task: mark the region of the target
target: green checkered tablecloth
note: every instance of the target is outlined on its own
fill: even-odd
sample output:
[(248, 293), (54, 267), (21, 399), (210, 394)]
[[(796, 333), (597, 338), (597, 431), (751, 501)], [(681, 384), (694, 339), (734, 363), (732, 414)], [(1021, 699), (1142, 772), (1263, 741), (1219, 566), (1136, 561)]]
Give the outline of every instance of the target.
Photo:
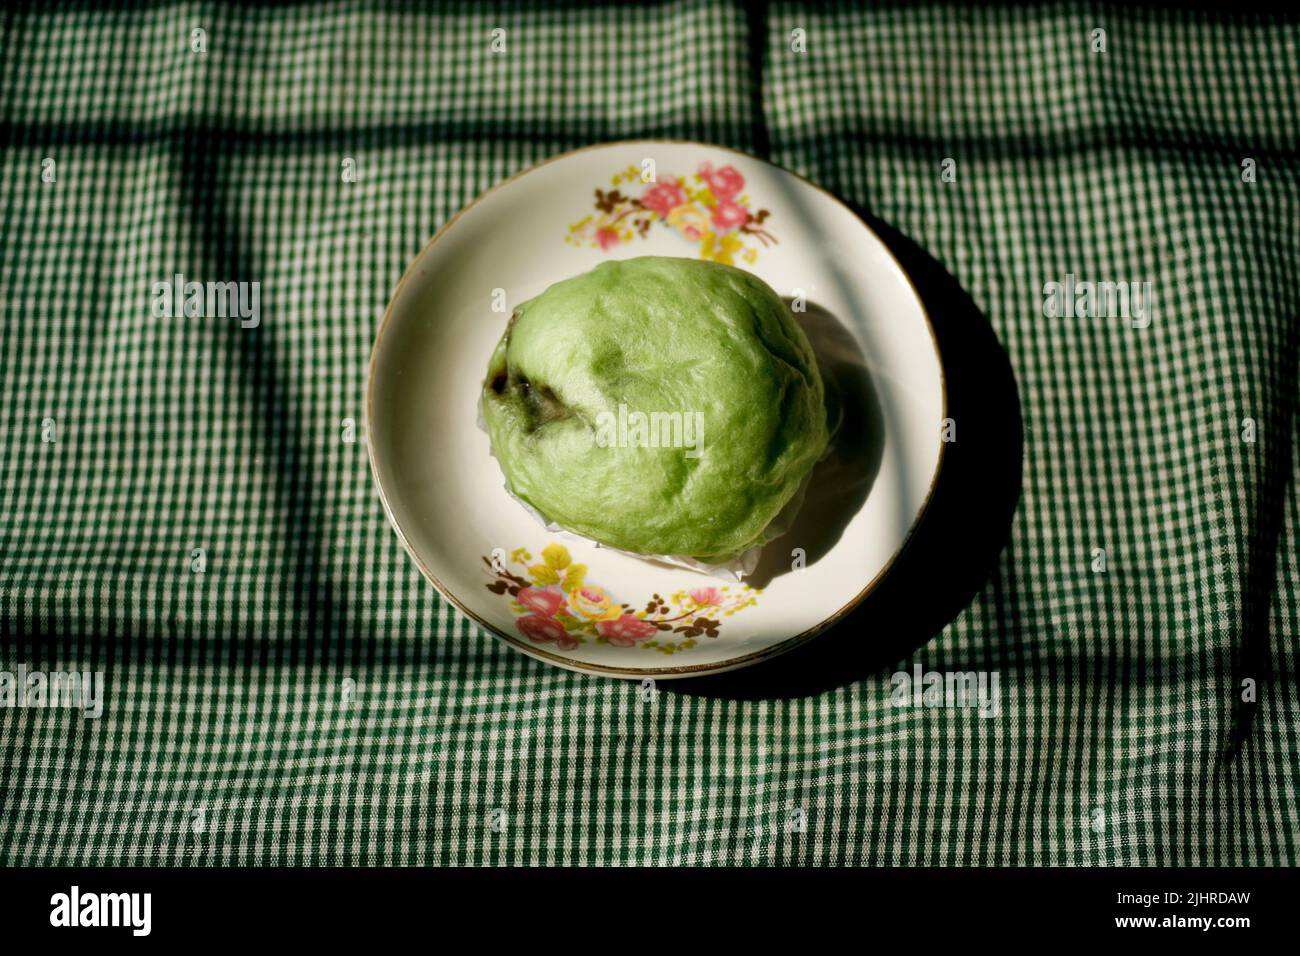
[[(1300, 350), (1300, 25), (1239, 14), (1057, 5), (955, 9), (930, 3), (845, 7), (681, 1), (649, 6), (305, 4), (273, 9), (214, 2), (159, 3), (119, 12), (92, 3), (5, 10), (0, 28), (0, 671), (103, 670), (103, 715), (13, 704), (0, 710), (0, 860), (13, 864), (801, 863), (1064, 864), (1296, 863), (1298, 838), (1297, 355)], [(362, 417), (367, 357), (389, 293), (424, 241), (463, 204), (508, 175), (568, 148), (638, 136), (700, 139), (768, 156), (870, 211), (928, 252), (968, 293), (1011, 361), (1023, 413), (1023, 482), (1008, 541), (983, 588), (917, 653), (807, 695), (694, 692), (570, 674), (527, 659), (466, 622), (423, 580), (386, 523), (367, 466)], [(1152, 324), (1045, 317), (1043, 285), (1066, 278), (1152, 282)], [(927, 670), (997, 670), (1002, 711), (890, 706), (891, 672), (920, 665)], [(190, 279), (261, 282), (261, 321), (154, 317), (152, 286), (179, 273)], [(1256, 702), (1239, 705), (1244, 677), (1256, 680)]]

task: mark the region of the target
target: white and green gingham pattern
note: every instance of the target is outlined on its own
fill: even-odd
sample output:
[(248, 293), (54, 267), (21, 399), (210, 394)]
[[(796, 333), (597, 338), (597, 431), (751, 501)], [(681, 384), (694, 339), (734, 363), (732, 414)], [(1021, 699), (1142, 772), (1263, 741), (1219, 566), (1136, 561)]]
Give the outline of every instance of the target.
[[(1297, 356), (1300, 351), (1300, 28), (1295, 21), (1107, 6), (745, 5), (685, 0), (663, 4), (574, 6), (159, 3), (120, 13), (86, 3), (3, 12), (0, 66), (0, 668), (104, 669), (109, 689), (100, 719), (52, 709), (0, 709), (0, 860), (10, 864), (686, 863), (1295, 864), (1297, 819)], [(363, 420), (364, 375), (377, 321), (402, 270), (434, 229), (492, 183), (567, 148), (635, 136), (695, 139), (762, 153), (868, 209), (924, 247), (969, 293), (998, 336), (1016, 376), (1024, 418), (1024, 482), (1009, 542), (985, 590), (914, 658), (936, 671), (992, 661), (1002, 675), (1002, 713), (889, 707), (889, 671), (811, 697), (747, 701), (575, 675), (528, 660), (467, 623), (424, 582), (387, 527), (367, 469), (364, 441), (342, 441), (343, 419)], [(1067, 275), (1153, 283), (1153, 324), (1044, 318), (1042, 286)], [(174, 276), (262, 283), (262, 323), (151, 317), (151, 285)], [(1239, 752), (1225, 758), (1244, 634), (1263, 634), (1256, 714)]]

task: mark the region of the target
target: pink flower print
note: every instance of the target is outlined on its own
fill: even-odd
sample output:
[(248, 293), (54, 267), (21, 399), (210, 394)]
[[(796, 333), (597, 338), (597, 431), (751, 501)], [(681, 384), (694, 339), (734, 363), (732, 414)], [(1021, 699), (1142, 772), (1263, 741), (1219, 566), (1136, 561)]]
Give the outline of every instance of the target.
[(596, 239), (602, 251), (606, 251), (618, 245), (620, 241), (619, 235), (616, 230), (610, 227), (601, 227), (596, 232)]
[(721, 603), (721, 595), (717, 588), (711, 587), (694, 589), (689, 592), (690, 597), (697, 607), (718, 607)]
[(708, 186), (714, 197), (721, 202), (727, 200), (733, 200), (739, 195), (745, 184), (743, 177), (735, 167), (729, 165), (714, 170), (711, 163), (705, 162), (699, 168), (698, 173)]
[(686, 193), (676, 181), (667, 179), (649, 187), (641, 197), (642, 205), (658, 215), (662, 218), (667, 219), (672, 210), (688, 202)]
[(515, 623), (522, 634), (537, 643), (558, 642), (561, 648), (570, 649), (576, 644), (562, 625), (554, 617), (546, 617), (536, 614), (529, 614), (518, 619)]
[(624, 647), (633, 646), (637, 641), (644, 640), (657, 633), (658, 627), (625, 612), (621, 617), (614, 620), (602, 621), (595, 625), (598, 633), (605, 637), (611, 645)]
[(720, 232), (724, 233), (745, 225), (750, 219), (750, 213), (731, 199), (718, 201), (713, 208), (711, 220), (714, 225)]
[(517, 596), (518, 601), (531, 611), (542, 617), (553, 617), (566, 600), (562, 590), (554, 585), (543, 588), (530, 587), (521, 589)]

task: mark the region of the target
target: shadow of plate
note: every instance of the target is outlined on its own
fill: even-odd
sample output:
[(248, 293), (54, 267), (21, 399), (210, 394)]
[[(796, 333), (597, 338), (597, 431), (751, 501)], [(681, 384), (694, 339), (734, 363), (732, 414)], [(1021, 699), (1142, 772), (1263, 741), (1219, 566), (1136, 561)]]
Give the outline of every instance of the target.
[[(1007, 543), (1022, 485), (1023, 429), (1019, 396), (1010, 361), (985, 317), (953, 277), (913, 241), (859, 208), (854, 209), (889, 247), (913, 282), (930, 318), (938, 345), (947, 391), (948, 416), (955, 421), (956, 440), (946, 446), (943, 462), (926, 510), (893, 565), (860, 604), (822, 634), (777, 657), (734, 672), (666, 684), (670, 693), (754, 700), (802, 697), (820, 693), (882, 672), (904, 660), (958, 615), (986, 585)], [(855, 488), (865, 495), (875, 474), (855, 476)], [(788, 566), (788, 550), (777, 541), (768, 547)], [(806, 520), (815, 524), (818, 513), (811, 509)], [(810, 491), (809, 508), (819, 508)]]

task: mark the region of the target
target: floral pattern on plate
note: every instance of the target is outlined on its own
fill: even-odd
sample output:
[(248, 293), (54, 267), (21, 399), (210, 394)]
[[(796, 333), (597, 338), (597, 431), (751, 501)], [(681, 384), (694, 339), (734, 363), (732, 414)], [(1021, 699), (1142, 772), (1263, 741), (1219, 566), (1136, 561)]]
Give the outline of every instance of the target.
[(511, 596), (517, 631), (536, 644), (551, 643), (561, 650), (573, 650), (588, 641), (623, 648), (641, 648), (669, 655), (698, 646), (698, 638), (717, 638), (724, 619), (754, 605), (761, 591), (744, 585), (712, 585), (677, 591), (666, 599), (655, 593), (640, 611), (630, 605), (616, 602), (602, 587), (587, 580), (587, 565), (575, 563), (565, 545), (553, 542), (542, 549), (540, 560), (535, 560), (529, 551), (519, 547), (506, 558), (501, 552), (482, 559), (494, 580), (485, 586), (494, 593)]
[[(777, 243), (776, 237), (763, 226), (770, 215), (767, 209), (754, 210), (751, 198), (744, 194), (745, 179), (732, 164), (715, 168), (710, 162), (703, 162), (691, 178), (667, 176), (648, 183), (642, 180), (641, 170), (635, 164), (611, 176), (611, 190), (595, 189), (595, 212), (570, 225), (566, 242), (608, 251), (639, 237), (645, 238), (656, 223), (666, 226), (699, 248), (699, 257), (733, 266), (737, 256), (751, 264), (755, 262), (760, 248)], [(639, 195), (631, 195), (632, 190), (644, 186)]]

